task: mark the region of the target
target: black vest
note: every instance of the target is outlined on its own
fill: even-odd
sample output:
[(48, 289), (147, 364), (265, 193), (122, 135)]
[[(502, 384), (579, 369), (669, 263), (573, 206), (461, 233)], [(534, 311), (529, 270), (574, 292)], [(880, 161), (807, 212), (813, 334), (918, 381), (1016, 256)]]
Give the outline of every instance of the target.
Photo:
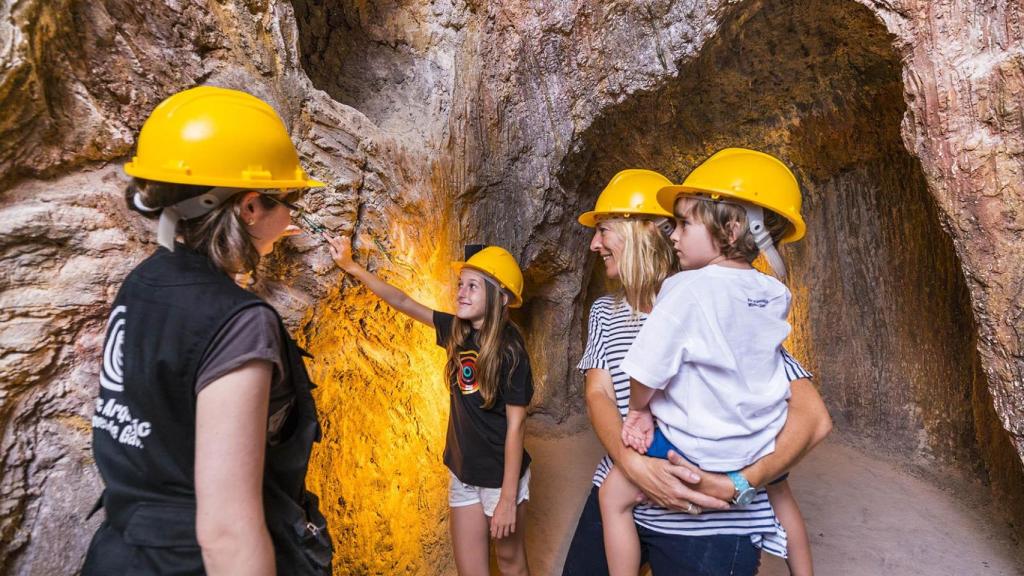
[[(237, 285), (205, 257), (178, 245), (173, 253), (161, 248), (129, 274), (116, 297), (107, 327), (99, 395), (93, 415), (93, 445), (96, 464), (106, 484), (102, 500), (108, 519), (94, 537), (82, 574), (204, 573), (195, 531), (196, 505), (194, 483), (196, 403), (195, 385), (199, 366), (212, 339), (232, 316), (250, 306), (270, 306)], [(315, 496), (305, 490), (305, 476), (313, 443), (321, 436), (303, 356), (309, 356), (294, 343), (281, 322), (280, 326), (291, 383), (296, 395), (294, 407), (280, 433), (281, 443), (267, 446), (264, 477), (264, 508), (267, 525), (274, 545), (278, 574), (329, 575), (333, 548)]]

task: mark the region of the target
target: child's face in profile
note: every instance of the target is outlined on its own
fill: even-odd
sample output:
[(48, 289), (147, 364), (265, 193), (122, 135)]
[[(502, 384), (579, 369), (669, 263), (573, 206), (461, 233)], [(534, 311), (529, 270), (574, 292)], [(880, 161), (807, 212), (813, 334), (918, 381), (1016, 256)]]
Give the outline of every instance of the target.
[(462, 268), (459, 277), (456, 302), (456, 316), (473, 324), (474, 328), (480, 328), (480, 324), (485, 316), (486, 304), (486, 288), (483, 274), (470, 268)]
[(705, 224), (695, 217), (693, 213), (694, 206), (698, 200), (685, 196), (681, 196), (676, 200), (675, 207), (676, 227), (670, 237), (682, 269), (689, 270), (702, 268), (721, 255), (721, 251), (712, 238)]

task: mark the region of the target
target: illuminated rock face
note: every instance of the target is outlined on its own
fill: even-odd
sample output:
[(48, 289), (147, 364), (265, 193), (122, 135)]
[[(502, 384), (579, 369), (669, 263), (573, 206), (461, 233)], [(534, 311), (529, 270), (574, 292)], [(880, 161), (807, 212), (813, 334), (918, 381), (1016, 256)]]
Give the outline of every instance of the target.
[[(119, 164), (128, 156), (143, 118), (162, 97), (200, 82), (246, 89), (271, 102), (290, 126), (308, 169), (331, 185), (308, 202), (331, 229), (356, 232), (361, 259), (432, 307), (446, 308), (450, 300), (448, 263), (466, 242), (501, 243), (518, 256), (527, 274), (527, 302), (517, 318), (527, 333), (538, 389), (530, 430), (547, 435), (584, 426), (580, 380), (573, 368), (582, 347), (586, 303), (604, 291), (585, 250), (590, 237), (574, 222), (614, 172), (629, 165), (658, 169), (676, 180), (717, 148), (739, 144), (774, 152), (795, 168), (804, 187), (808, 238), (788, 251), (796, 303), (792, 348), (814, 371), (840, 428), (870, 445), (921, 463), (948, 463), (989, 478), (1020, 516), (1024, 419), (1020, 325), (1024, 262), (1021, 256), (1022, 45), (1019, 3), (997, 2), (978, 9), (970, 2), (747, 1), (723, 6), (701, 2), (591, 3), (531, 2), (272, 2), (3, 2), (0, 127), (2, 307), (0, 571), (55, 574), (75, 572), (95, 524), (81, 522), (99, 491), (88, 448), (88, 422), (107, 307), (122, 276), (153, 248), (151, 231), (123, 207)], [(438, 465), (446, 415), (441, 353), (429, 331), (396, 317), (362, 289), (343, 282), (317, 239), (297, 239), (267, 261), (260, 286), (309, 349), (326, 431), (309, 474), (329, 516), (338, 545), (338, 573), (436, 573), (450, 568), (445, 522), (445, 471)]]

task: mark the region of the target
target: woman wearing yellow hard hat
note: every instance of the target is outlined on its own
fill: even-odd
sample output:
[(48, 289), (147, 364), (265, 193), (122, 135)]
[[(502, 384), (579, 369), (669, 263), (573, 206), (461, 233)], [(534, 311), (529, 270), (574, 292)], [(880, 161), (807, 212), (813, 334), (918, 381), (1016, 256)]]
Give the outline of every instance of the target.
[[(578, 367), (584, 374), (588, 412), (594, 429), (608, 453), (594, 474), (594, 485), (576, 527), (562, 575), (609, 575), (599, 488), (614, 467), (619, 468), (652, 502), (634, 509), (642, 559), (657, 574), (698, 573), (724, 573), (743, 566), (731, 564), (737, 550), (744, 548), (747, 573), (753, 573), (758, 553), (751, 544), (754, 539), (770, 550), (774, 542), (762, 519), (772, 514), (762, 490), (747, 508), (726, 510), (736, 493), (735, 486), (727, 475), (703, 472), (673, 453), (668, 460), (648, 457), (626, 447), (620, 435), (630, 400), (630, 379), (620, 366), (653, 307), (656, 290), (678, 268), (666, 237), (675, 226), (671, 210), (659, 202), (658, 192), (672, 183), (659, 174), (645, 170), (627, 170), (615, 175), (599, 196), (595, 208), (579, 217), (582, 224), (596, 229), (589, 249), (599, 254), (604, 263), (606, 276), (621, 288), (614, 294), (596, 299), (590, 311), (587, 346)], [(753, 486), (762, 486), (786, 470), (808, 449), (826, 435), (830, 426), (827, 411), (799, 363), (783, 352), (793, 395), (787, 427), (779, 436), (776, 452), (741, 471)]]
[(82, 574), (330, 574), (332, 545), (315, 497), (304, 489), (311, 445), (319, 438), (319, 426), (302, 355), (272, 306), (235, 284), (234, 275), (251, 272), (281, 237), (300, 232), (290, 219), (303, 189), (324, 185), (306, 176), (282, 121), (268, 104), (244, 92), (203, 86), (172, 95), (156, 107), (140, 131), (136, 154), (124, 169), (134, 178), (125, 195), (130, 209), (158, 222), (158, 249), (128, 274), (115, 299), (107, 326), (99, 391), (92, 420), (95, 461), (106, 485), (101, 502), (107, 516), (90, 544)]
[(529, 498), (530, 456), (524, 448), (526, 410), (534, 393), (531, 368), (521, 330), (509, 319), (509, 309), (522, 305), (523, 275), (513, 255), (498, 246), (466, 246), (466, 260), (451, 264), (459, 279), (454, 314), (433, 310), (417, 302), (353, 260), (350, 237), (328, 237), (331, 253), (338, 267), (358, 280), (394, 309), (436, 330), (436, 343), (445, 349), (447, 356), (445, 372), (450, 408), (443, 463), (450, 469), (449, 495), (451, 540), (457, 572), (463, 576), (490, 574), (490, 544), (492, 540), (500, 574), (528, 574), (525, 540), (526, 502)]

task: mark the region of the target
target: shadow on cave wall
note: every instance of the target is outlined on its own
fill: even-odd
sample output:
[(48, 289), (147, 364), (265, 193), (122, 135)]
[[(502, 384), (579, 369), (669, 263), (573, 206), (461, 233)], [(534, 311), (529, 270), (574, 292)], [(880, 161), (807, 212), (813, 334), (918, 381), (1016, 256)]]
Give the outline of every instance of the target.
[[(683, 64), (677, 77), (656, 90), (634, 96), (606, 112), (580, 137), (560, 176), (565, 189), (578, 189), (590, 202), (618, 169), (640, 166), (658, 170), (679, 182), (695, 165), (723, 147), (742, 146), (773, 152), (794, 169), (803, 187), (807, 238), (786, 249), (794, 295), (793, 335), (787, 345), (811, 370), (840, 430), (868, 447), (921, 464), (951, 464), (975, 477), (989, 477), (997, 494), (1015, 499), (1014, 507), (1024, 512), (1024, 498), (1011, 488), (1024, 480), (1024, 472), (994, 412), (975, 346), (976, 331), (961, 266), (916, 158), (909, 155), (901, 140), (900, 123), (905, 110), (900, 60), (882, 23), (867, 8), (846, 0), (754, 0), (737, 6), (694, 61)], [(587, 303), (606, 291), (601, 273), (592, 272)]]

